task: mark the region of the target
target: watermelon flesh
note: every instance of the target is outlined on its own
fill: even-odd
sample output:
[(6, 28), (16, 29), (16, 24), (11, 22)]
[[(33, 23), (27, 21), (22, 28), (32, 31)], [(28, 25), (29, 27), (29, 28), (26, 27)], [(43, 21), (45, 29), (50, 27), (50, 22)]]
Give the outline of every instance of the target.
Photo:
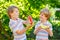
[(31, 16), (28, 16), (29, 23), (32, 24), (33, 22), (33, 20)]

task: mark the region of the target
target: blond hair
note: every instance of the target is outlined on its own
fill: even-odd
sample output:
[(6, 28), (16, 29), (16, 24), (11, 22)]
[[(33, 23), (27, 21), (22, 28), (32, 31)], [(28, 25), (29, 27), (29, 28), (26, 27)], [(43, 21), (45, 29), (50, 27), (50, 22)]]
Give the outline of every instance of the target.
[(48, 20), (50, 17), (50, 11), (46, 8), (43, 9), (39, 12), (42, 13), (47, 17)]
[(11, 18), (11, 15), (9, 14), (13, 13), (14, 9), (15, 8), (19, 9), (15, 6), (9, 6), (7, 12), (9, 17)]

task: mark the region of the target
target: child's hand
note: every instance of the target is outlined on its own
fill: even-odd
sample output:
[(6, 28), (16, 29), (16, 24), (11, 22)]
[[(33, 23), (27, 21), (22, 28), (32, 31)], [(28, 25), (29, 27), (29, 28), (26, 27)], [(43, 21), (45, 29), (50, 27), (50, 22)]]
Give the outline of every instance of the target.
[(51, 37), (53, 36), (53, 32), (49, 29), (51, 28), (46, 28), (48, 29), (45, 29)]
[(27, 31), (31, 26), (32, 25), (28, 25), (26, 28)]
[(27, 30), (32, 27), (34, 27), (34, 23), (30, 24), (27, 24), (26, 30)]
[(39, 27), (36, 29), (39, 30), (43, 28)]
[(36, 31), (38, 31), (42, 29), (43, 28), (40, 27), (36, 28)]
[(42, 29), (46, 29), (50, 27), (48, 26), (46, 26), (42, 24), (40, 24), (40, 26)]
[(39, 27), (38, 28), (37, 27), (35, 31), (34, 29), (34, 34), (37, 34), (39, 31), (40, 30), (43, 28)]

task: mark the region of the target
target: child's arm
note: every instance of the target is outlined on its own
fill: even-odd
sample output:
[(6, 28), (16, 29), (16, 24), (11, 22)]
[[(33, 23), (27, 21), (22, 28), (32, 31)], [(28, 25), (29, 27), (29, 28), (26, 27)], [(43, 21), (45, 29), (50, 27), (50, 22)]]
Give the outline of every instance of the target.
[(46, 30), (50, 36), (54, 36), (53, 35), (52, 29), (51, 31), (49, 27), (47, 30), (46, 28)]
[(34, 30), (34, 34), (37, 34), (39, 30), (40, 30), (43, 28), (39, 27)]
[(22, 30), (18, 30), (17, 28), (16, 33), (18, 34), (24, 34), (26, 31), (27, 30), (33, 26), (27, 22), (29, 21), (25, 20), (27, 21), (25, 21), (21, 19), (23, 24), (25, 24), (27, 27), (26, 28)]
[(53, 36), (52, 28), (52, 24), (48, 24), (48, 28), (46, 29), (45, 29), (51, 37), (52, 36)]
[(34, 27), (34, 21), (31, 25), (28, 20), (24, 21), (23, 20), (23, 25), (24, 23), (27, 27), (26, 28), (28, 29), (32, 27), (33, 25)]
[[(53, 36), (52, 27), (52, 26), (49, 22), (47, 25), (42, 27), (42, 29), (46, 30), (50, 36)], [(44, 28), (43, 29), (43, 27), (44, 27)]]
[(27, 20), (24, 20), (23, 23), (24, 24), (26, 25), (28, 23)]
[(29, 26), (24, 29), (22, 30), (17, 30), (16, 33), (22, 35), (20, 34), (24, 34), (26, 31), (27, 30), (31, 27)]
[(22, 29), (24, 30), (17, 30), (16, 33), (21, 35), (25, 33), (26, 31), (26, 29)]
[(39, 24), (39, 21), (38, 21), (35, 26), (34, 34), (36, 35), (38, 32), (40, 28), (38, 24)]

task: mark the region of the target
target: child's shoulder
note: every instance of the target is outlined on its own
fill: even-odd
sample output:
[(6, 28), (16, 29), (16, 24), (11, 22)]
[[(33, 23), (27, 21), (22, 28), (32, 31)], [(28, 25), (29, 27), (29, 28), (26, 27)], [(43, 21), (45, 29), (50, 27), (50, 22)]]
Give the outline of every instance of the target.
[(24, 19), (18, 18), (18, 20), (22, 21)]
[(47, 21), (47, 25), (53, 25), (48, 21)]
[(24, 22), (24, 20), (20, 18), (18, 19), (20, 22)]
[(11, 19), (10, 18), (9, 24), (15, 24), (16, 21)]
[(16, 22), (16, 20), (10, 19), (10, 22)]

